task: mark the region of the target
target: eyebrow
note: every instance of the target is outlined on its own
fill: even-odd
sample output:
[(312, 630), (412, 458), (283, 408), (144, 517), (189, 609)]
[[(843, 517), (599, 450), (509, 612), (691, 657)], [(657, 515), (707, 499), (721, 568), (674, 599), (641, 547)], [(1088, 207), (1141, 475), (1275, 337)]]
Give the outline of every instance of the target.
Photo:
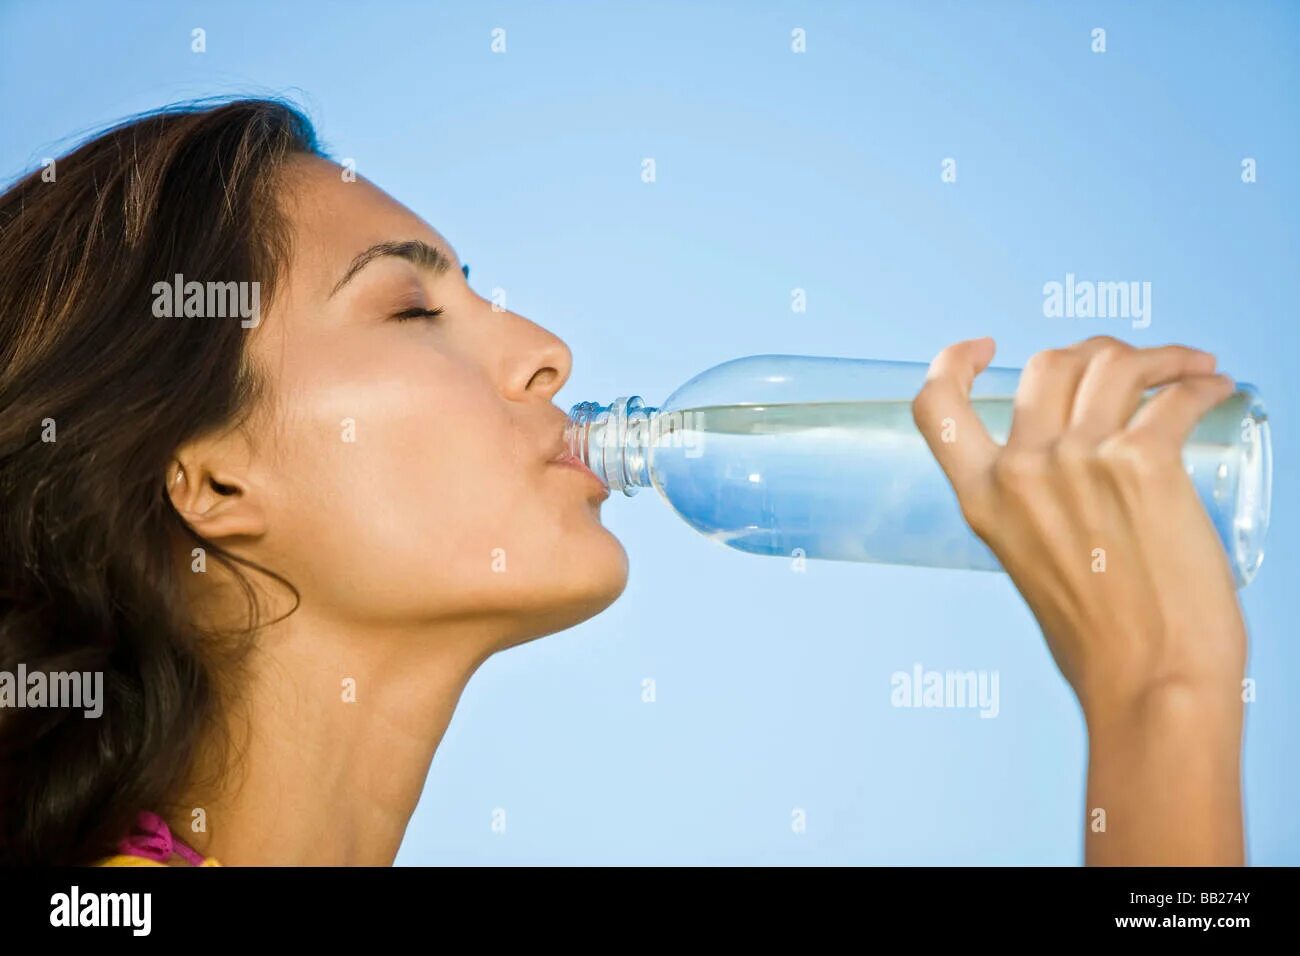
[(408, 261), (438, 276), (452, 269), (452, 259), (440, 249), (421, 240), (381, 242), (369, 247), (354, 258), (343, 275), (331, 290), (327, 298), (332, 297), (370, 263), (380, 258), (393, 257)]

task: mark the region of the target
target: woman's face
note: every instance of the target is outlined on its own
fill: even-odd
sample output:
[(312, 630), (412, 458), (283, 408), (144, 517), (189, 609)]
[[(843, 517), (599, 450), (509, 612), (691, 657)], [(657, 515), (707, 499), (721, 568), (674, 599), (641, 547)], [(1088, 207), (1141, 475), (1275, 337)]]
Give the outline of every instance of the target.
[(313, 156), (293, 159), (284, 175), (285, 215), (292, 234), (292, 256), (270, 309), (252, 334), (249, 347), (270, 386), (247, 437), (245, 476), (262, 531), (243, 551), (286, 576), (310, 603), (335, 619), (397, 626), (482, 619), (509, 644), (570, 626), (608, 607), (627, 583), (627, 557), (621, 545), (600, 523), (600, 506), (608, 493), (592, 475), (552, 461), (561, 450), (566, 415), (552, 400), (571, 371), (572, 356), (561, 339), (519, 315), (498, 309), (470, 288), (456, 253), (441, 235), (392, 198), (363, 180), (344, 181), (338, 166)]

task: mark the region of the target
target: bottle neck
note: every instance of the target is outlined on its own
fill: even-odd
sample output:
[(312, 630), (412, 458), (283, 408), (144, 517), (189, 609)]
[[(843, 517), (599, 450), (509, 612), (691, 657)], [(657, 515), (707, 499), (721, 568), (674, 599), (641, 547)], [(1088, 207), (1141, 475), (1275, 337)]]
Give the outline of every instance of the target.
[(641, 488), (651, 484), (649, 471), (652, 423), (660, 409), (644, 405), (640, 396), (618, 398), (608, 405), (582, 401), (571, 408), (565, 436), (570, 452), (584, 463), (613, 491), (622, 491), (625, 496), (632, 496)]

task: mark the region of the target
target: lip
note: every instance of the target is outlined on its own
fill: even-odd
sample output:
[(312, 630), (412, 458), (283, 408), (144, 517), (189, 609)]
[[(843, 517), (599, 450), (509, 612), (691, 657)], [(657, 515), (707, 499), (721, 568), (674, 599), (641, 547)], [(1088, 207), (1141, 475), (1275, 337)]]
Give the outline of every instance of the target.
[(549, 464), (559, 467), (575, 471), (587, 477), (601, 492), (600, 497), (602, 501), (609, 497), (610, 490), (588, 466), (570, 452), (566, 450), (550, 460)]

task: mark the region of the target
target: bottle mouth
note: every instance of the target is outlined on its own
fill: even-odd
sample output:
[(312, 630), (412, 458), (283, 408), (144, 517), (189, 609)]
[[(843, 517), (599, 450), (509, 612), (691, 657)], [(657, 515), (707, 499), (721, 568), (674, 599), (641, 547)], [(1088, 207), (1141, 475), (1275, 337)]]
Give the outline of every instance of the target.
[(619, 491), (631, 498), (640, 488), (649, 484), (649, 430), (647, 426), (657, 409), (645, 406), (640, 396), (618, 397), (608, 405), (591, 402), (581, 402), (571, 407), (565, 433), (565, 439), (571, 453), (590, 469), (612, 491)]

